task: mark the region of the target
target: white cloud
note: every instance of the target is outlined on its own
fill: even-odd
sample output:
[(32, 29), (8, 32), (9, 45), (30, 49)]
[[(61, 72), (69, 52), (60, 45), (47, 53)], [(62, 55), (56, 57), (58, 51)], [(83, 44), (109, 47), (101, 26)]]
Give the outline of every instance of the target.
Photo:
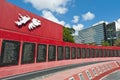
[(79, 20), (79, 16), (73, 16), (73, 20), (72, 21), (73, 23), (77, 23)]
[(83, 19), (83, 20), (88, 21), (86, 20), (91, 20), (95, 18), (95, 14), (91, 13), (92, 12), (88, 12), (82, 15)]
[(72, 0), (49, 0), (51, 1), (47, 0), (24, 0), (25, 3), (31, 3), (35, 9), (36, 8), (38, 10), (49, 10), (53, 12), (58, 12), (56, 13), (62, 14), (66, 13), (68, 9), (67, 10), (67, 6), (66, 8), (67, 4)]
[(71, 28), (70, 24), (65, 24), (65, 27), (70, 28)]
[(120, 25), (120, 17), (117, 21)]
[(76, 24), (78, 25), (73, 25), (73, 28), (77, 31), (81, 30), (82, 28), (83, 30), (84, 25), (82, 24)]
[(73, 25), (73, 29), (75, 29), (75, 34), (73, 35), (78, 35), (78, 32), (83, 29), (84, 25), (82, 24), (76, 24), (78, 25)]
[(63, 21), (58, 20), (50, 11), (44, 11), (46, 10), (42, 11), (42, 16), (47, 19), (57, 23), (63, 25), (65, 25), (65, 22)]

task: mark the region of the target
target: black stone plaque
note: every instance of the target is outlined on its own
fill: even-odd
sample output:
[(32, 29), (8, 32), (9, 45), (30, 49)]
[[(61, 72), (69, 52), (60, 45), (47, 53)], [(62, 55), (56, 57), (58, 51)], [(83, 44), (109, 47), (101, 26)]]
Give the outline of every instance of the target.
[(47, 49), (45, 44), (38, 44), (37, 59), (37, 62), (41, 62), (46, 61), (46, 53)]
[(86, 49), (84, 48), (82, 48), (82, 58), (86, 58)]
[(107, 52), (109, 58), (110, 56), (110, 50), (108, 48)]
[(95, 50), (96, 57), (99, 57), (99, 51), (100, 50), (96, 49)]
[(70, 59), (70, 47), (65, 47), (65, 59)]
[(87, 48), (87, 52), (86, 57), (89, 58), (90, 58), (90, 50), (91, 49)]
[(111, 57), (114, 57), (113, 52), (113, 50), (111, 50), (111, 55), (110, 53)]
[(76, 57), (76, 48), (72, 47), (72, 59), (75, 59)]
[(49, 45), (48, 52), (48, 60), (51, 61), (55, 61), (56, 57), (56, 47), (53, 45)]
[(93, 59), (95, 56), (95, 50), (93, 49), (91, 49), (91, 55)]
[(81, 56), (81, 48), (77, 48), (77, 58), (80, 58)]
[(106, 57), (106, 50), (104, 48), (103, 53), (103, 57)]
[(120, 50), (118, 50), (118, 54), (120, 58)]
[(63, 47), (62, 46), (58, 46), (58, 47), (57, 51), (58, 55), (57, 59), (59, 60), (63, 60), (63, 56), (64, 52), (63, 51)]
[(16, 41), (4, 40), (3, 39), (2, 45), (1, 58), (0, 65), (3, 66), (11, 65), (18, 64), (19, 55), (20, 49), (20, 42)]
[(99, 49), (99, 56), (102, 57), (103, 56), (102, 51), (102, 49)]
[(23, 43), (22, 56), (22, 61), (23, 65), (25, 63), (33, 63), (34, 61), (34, 56), (35, 48), (35, 44), (33, 43), (29, 43), (25, 42)]

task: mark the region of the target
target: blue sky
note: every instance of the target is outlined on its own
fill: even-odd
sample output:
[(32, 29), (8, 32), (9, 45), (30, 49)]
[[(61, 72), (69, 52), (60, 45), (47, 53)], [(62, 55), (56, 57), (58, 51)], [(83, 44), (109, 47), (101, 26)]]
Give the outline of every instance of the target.
[(80, 30), (91, 26), (92, 25), (101, 21), (114, 22), (112, 21), (119, 20), (120, 22), (120, 0), (7, 0), (7, 1), (12, 3), (31, 12), (48, 19), (63, 25), (67, 27), (72, 27), (76, 30)]

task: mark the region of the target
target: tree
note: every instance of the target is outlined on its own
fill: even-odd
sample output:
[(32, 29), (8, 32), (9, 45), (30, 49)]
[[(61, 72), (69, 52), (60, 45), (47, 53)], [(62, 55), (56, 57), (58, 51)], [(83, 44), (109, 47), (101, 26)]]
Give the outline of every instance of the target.
[(107, 41), (102, 41), (102, 46), (110, 46), (109, 42)]
[(71, 34), (74, 34), (75, 30), (73, 28), (69, 28), (63, 27), (63, 41), (68, 42), (73, 42), (74, 44), (74, 36)]
[(120, 46), (120, 38), (116, 40), (114, 44), (116, 46)]

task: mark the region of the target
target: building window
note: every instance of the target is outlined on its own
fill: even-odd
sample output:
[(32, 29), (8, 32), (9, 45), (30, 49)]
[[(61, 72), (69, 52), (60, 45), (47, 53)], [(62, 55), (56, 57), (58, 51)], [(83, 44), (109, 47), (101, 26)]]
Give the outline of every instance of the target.
[(64, 51), (62, 46), (58, 46), (57, 49), (57, 57), (58, 55), (57, 59), (59, 60), (63, 60), (63, 55), (64, 57), (63, 53), (64, 55)]
[(33, 43), (24, 42), (23, 44), (22, 53), (22, 64), (29, 63), (33, 63), (34, 62), (34, 58), (35, 48), (35, 44)]
[(46, 56), (47, 46), (44, 44), (38, 44), (37, 53), (37, 62), (41, 62), (46, 61)]
[(51, 61), (55, 61), (56, 57), (56, 46), (54, 45), (49, 45), (48, 50), (48, 60)]
[(0, 62), (0, 66), (3, 66), (14, 65), (18, 64), (19, 57), (20, 47), (20, 42), (16, 41), (4, 40), (3, 39), (2, 46), (1, 57)]

